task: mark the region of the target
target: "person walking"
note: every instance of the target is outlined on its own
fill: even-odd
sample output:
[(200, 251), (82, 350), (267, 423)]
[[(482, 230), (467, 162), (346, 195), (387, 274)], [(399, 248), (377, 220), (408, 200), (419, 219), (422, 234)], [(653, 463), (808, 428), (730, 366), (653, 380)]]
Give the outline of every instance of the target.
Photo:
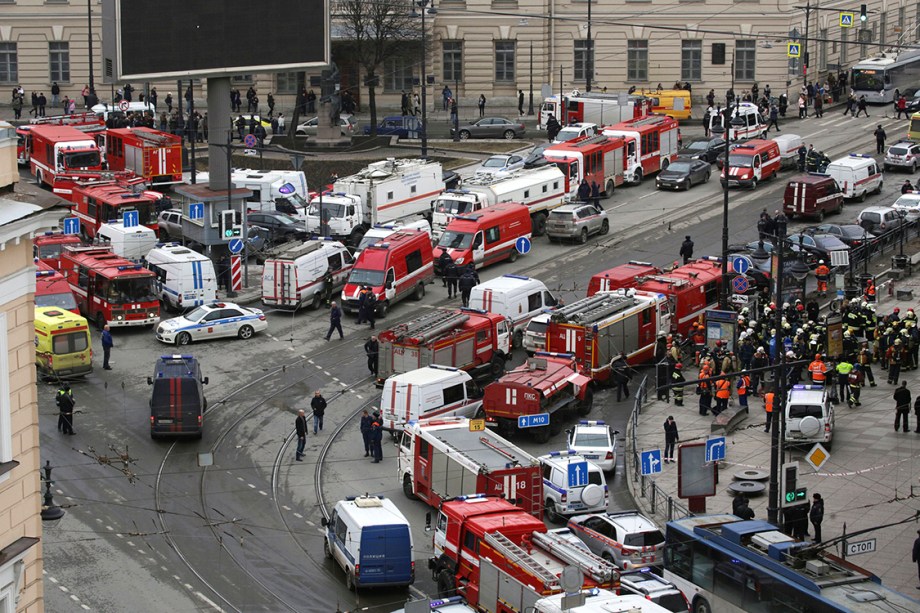
[(692, 257), (694, 248), (694, 243), (691, 239), (690, 235), (687, 235), (682, 243), (679, 251), (679, 255), (683, 258), (683, 264), (687, 264)]
[(809, 518), (814, 530), (814, 543), (821, 543), (822, 541), (821, 525), (823, 520), (824, 510), (824, 504), (822, 496), (818, 493), (813, 493), (813, 502), (809, 514)]
[(12, 99), (12, 106), (14, 113), (14, 120), (20, 120), (23, 106), (23, 102), (22, 97), (18, 95), (14, 95)]
[(768, 391), (763, 396), (764, 408), (766, 416), (766, 422), (764, 431), (769, 433), (770, 429), (773, 424), (773, 412), (775, 395), (772, 391)]
[(459, 271), (457, 266), (452, 259), (448, 262), (444, 273), (449, 299), (450, 299), (459, 294), (458, 284), (459, 278)]
[(376, 378), (378, 373), (378, 365), (379, 343), (376, 335), (372, 335), (364, 345), (364, 349), (367, 357), (367, 365), (371, 374)]
[(449, 109), (450, 102), (452, 98), (452, 92), (446, 84), (442, 90), (442, 94), (443, 110), (446, 111)]
[(467, 269), (465, 269), (458, 283), (461, 295), (461, 300), (463, 307), (468, 307), (472, 288), (477, 284), (474, 275)]
[(683, 365), (679, 361), (674, 365), (674, 369), (671, 374), (671, 383), (674, 387), (671, 388), (674, 396), (675, 406), (682, 407), (683, 405), (683, 398), (684, 386), (682, 385), (686, 380), (682, 372)]
[(457, 125), (458, 121), (458, 107), (456, 99), (451, 98), (449, 102), (450, 116), (450, 123), (455, 126)]
[(69, 387), (65, 382), (63, 389), (64, 393), (59, 393), (57, 398), (60, 414), (59, 421), (62, 433), (66, 435), (74, 435), (73, 422), (74, 416), (75, 400), (72, 392)]
[(674, 449), (675, 445), (679, 440), (678, 428), (673, 416), (668, 416), (663, 425), (665, 434), (665, 445), (663, 462), (668, 463), (675, 462), (674, 457)]
[(378, 413), (375, 413), (373, 418), (371, 435), (373, 456), (373, 463), (379, 463), (382, 459), (382, 439), (383, 431), (380, 417)]
[(342, 311), (335, 301), (332, 301), (330, 307), (330, 327), (324, 340), (329, 341), (332, 335), (333, 331), (337, 330), (340, 336), (340, 340), (344, 340), (344, 336), (341, 324)]
[(617, 403), (624, 399), (628, 399), (630, 395), (628, 386), (631, 376), (629, 373), (629, 367), (624, 357), (620, 354), (613, 362), (611, 366), (611, 375), (613, 383), (616, 385), (617, 399)]
[[(914, 541), (912, 553), (912, 560), (917, 564), (918, 570), (918, 579), (920, 579), (920, 530), (917, 530), (918, 538)], [(916, 588), (920, 591), (920, 585)]]
[(546, 129), (548, 140), (551, 144), (553, 142), (561, 129), (561, 126), (558, 120), (554, 116), (550, 116), (546, 123)]
[(66, 403), (73, 407), (74, 401), (73, 393), (68, 383), (65, 382), (58, 391), (55, 400), (59, 410), (59, 415), (57, 429), (61, 433), (63, 430), (65, 420), (64, 415), (65, 402)]
[(364, 457), (369, 457), (373, 448), (372, 447), (372, 427), (373, 419), (366, 409), (362, 411), (360, 423), (360, 433), (361, 431), (365, 452)]
[(523, 90), (519, 90), (518, 95), (518, 107), (519, 115), (522, 116), (524, 115), (524, 94)]
[(307, 430), (307, 423), (304, 409), (299, 409), (297, 418), (295, 420), (295, 428), (298, 441), (296, 450), (295, 459), (297, 461), (302, 461), (306, 442)]
[(861, 389), (864, 383), (865, 377), (859, 362), (853, 366), (848, 378), (848, 389), (847, 402), (849, 407), (856, 406), (861, 406), (860, 398), (861, 394)]
[(38, 116), (45, 117), (46, 113), (47, 99), (43, 92), (41, 92), (38, 98)]
[(910, 119), (907, 109), (907, 104), (905, 96), (901, 95), (896, 101), (895, 105), (897, 112), (897, 119), (901, 119), (901, 115), (904, 114), (906, 119)]
[(322, 431), (323, 427), (323, 423), (324, 413), (327, 406), (327, 402), (318, 389), (314, 394), (314, 396), (311, 401), (311, 407), (313, 411), (313, 425), (314, 435), (318, 435), (318, 431)]
[(782, 130), (778, 127), (778, 118), (779, 114), (777, 106), (771, 103), (769, 113), (769, 124), (768, 122), (766, 133), (770, 133), (769, 132), (770, 127), (774, 127), (778, 133)]
[(103, 349), (103, 369), (108, 370), (112, 370), (110, 363), (110, 356), (111, 350), (114, 345), (113, 339), (110, 331), (110, 327), (107, 323), (103, 328), (101, 336), (101, 341)]
[(713, 413), (717, 416), (728, 408), (728, 402), (731, 396), (731, 382), (724, 371), (720, 374), (724, 377), (715, 382), (716, 394), (716, 405)]
[(867, 110), (867, 101), (864, 95), (859, 97), (857, 104), (857, 112), (855, 117), (859, 117), (859, 113), (864, 113), (867, 118), (869, 117)]
[(905, 379), (899, 388), (896, 389), (893, 396), (896, 404), (896, 413), (894, 425), (894, 430), (898, 432), (900, 423), (903, 419), (903, 432), (909, 432), (909, 414), (911, 402), (911, 394), (907, 387), (907, 382)]
[(815, 97), (813, 102), (814, 112), (814, 117), (819, 118), (823, 118), (823, 107), (824, 103), (823, 94), (820, 94)]
[(486, 101), (484, 94), (480, 94), (478, 101), (479, 117), (483, 119), (485, 113)]
[(885, 145), (886, 134), (880, 123), (878, 124), (876, 129), (873, 133), (876, 140), (876, 144), (877, 154), (883, 154)]

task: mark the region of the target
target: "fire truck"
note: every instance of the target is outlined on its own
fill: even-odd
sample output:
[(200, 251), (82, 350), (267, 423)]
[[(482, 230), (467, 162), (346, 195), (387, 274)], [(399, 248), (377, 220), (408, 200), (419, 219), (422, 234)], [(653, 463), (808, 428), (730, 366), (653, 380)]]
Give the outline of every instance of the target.
[(603, 93), (597, 92), (581, 93), (577, 89), (569, 95), (562, 97), (562, 104), (565, 108), (564, 115), (560, 116), (559, 94), (545, 98), (541, 106), (538, 121), (538, 129), (543, 130), (550, 116), (554, 116), (561, 124), (566, 125), (579, 122), (587, 122), (599, 125), (609, 125), (630, 119), (639, 118), (651, 113), (651, 100), (645, 96), (613, 93)]
[(109, 169), (115, 171), (123, 170), (130, 171), (143, 178), (153, 186), (182, 183), (182, 156), (181, 137), (145, 127), (111, 129), (107, 130), (104, 137), (105, 147), (105, 158)]
[(477, 610), (490, 613), (515, 613), (531, 610), (539, 598), (563, 592), (562, 575), (566, 567), (574, 566), (582, 572), (582, 589), (605, 587), (616, 590), (619, 586), (620, 577), (615, 564), (592, 553), (567, 536), (565, 529), (551, 531), (540, 521), (503, 499), (478, 495), (461, 497), (443, 502), (440, 506), (434, 538), (434, 555), (428, 563), (441, 598), (456, 592)]
[(81, 246), (82, 242), (78, 236), (61, 232), (57, 232), (47, 231), (42, 234), (36, 235), (33, 239), (33, 257), (55, 270), (59, 270), (61, 266), (60, 260), (62, 251), (65, 245)]
[(579, 372), (578, 364), (571, 355), (537, 352), (522, 365), (506, 373), (502, 377), (485, 387), (483, 399), (483, 408), (488, 419), (497, 423), (500, 432), (509, 436), (519, 428), (518, 417), (547, 414), (546, 424), (526, 428), (538, 443), (546, 443), (551, 436), (562, 431), (564, 414), (573, 411), (584, 417), (592, 410), (593, 402), (592, 379)]
[(678, 121), (670, 117), (655, 115), (621, 122), (603, 129), (603, 134), (607, 136), (618, 136), (626, 139), (626, 182), (640, 184), (643, 178), (666, 168), (676, 158), (679, 147)]
[(88, 112), (79, 114), (42, 117), (31, 119), (29, 123), (16, 128), (17, 138), (17, 163), (22, 166), (29, 166), (29, 133), (34, 126), (41, 125), (71, 126), (87, 133), (102, 132), (105, 128), (104, 122), (94, 113)]
[(544, 151), (544, 157), (561, 170), (566, 178), (566, 193), (574, 194), (583, 179), (589, 183), (596, 182), (601, 188), (604, 196), (608, 198), (612, 197), (615, 187), (621, 185), (626, 181), (628, 140), (621, 137), (612, 137), (599, 134), (585, 138), (569, 141), (551, 146)]
[(455, 367), (469, 372), (475, 378), (492, 378), (503, 374), (505, 362), (511, 358), (511, 327), (505, 316), (475, 309), (461, 308), (432, 310), (412, 320), (401, 323), (379, 334), (378, 385), (391, 375), (410, 371), (434, 364)]
[(572, 354), (579, 365), (582, 373), (597, 382), (606, 382), (610, 377), (612, 363), (622, 356), (631, 366), (646, 363), (653, 359), (658, 335), (669, 330), (671, 316), (667, 297), (661, 294), (622, 289), (610, 292), (600, 292), (588, 298), (582, 299), (555, 310), (551, 313), (546, 334), (546, 351)]
[(132, 186), (120, 181), (97, 181), (93, 182), (78, 182), (73, 185), (71, 197), (73, 214), (81, 219), (81, 233), (89, 239), (94, 238), (101, 224), (113, 221), (121, 221), (125, 212), (138, 211), (138, 223), (158, 232), (158, 211), (169, 208), (171, 204), (169, 198), (158, 192), (150, 190), (137, 190), (139, 185)]
[(38, 125), (31, 128), (28, 140), (29, 146), (29, 160), (31, 171), (40, 185), (50, 187), (54, 193), (65, 196), (71, 193), (73, 177), (77, 177), (86, 172), (102, 172), (102, 162), (101, 153), (94, 138), (90, 135), (72, 126)]
[(100, 328), (107, 324), (113, 327), (136, 326), (151, 326), (160, 320), (160, 307), (155, 288), (156, 275), (142, 266), (114, 254), (110, 248), (90, 246), (82, 247), (66, 246), (62, 254), (61, 269), (76, 297), (81, 314)]
[(69, 310), (79, 315), (79, 310), (73, 293), (66, 279), (60, 272), (41, 260), (36, 259), (36, 285), (34, 302), (36, 307), (54, 307)]
[(664, 270), (654, 267), (647, 263), (633, 262), (604, 271), (593, 276), (589, 284), (588, 297), (600, 291), (609, 291), (627, 288), (633, 288), (655, 294), (662, 294), (667, 297), (673, 317), (671, 321), (671, 330), (685, 335), (689, 334), (690, 326), (708, 309), (717, 308), (722, 282), (721, 260), (714, 257), (704, 257), (682, 266)]
[(445, 500), (458, 496), (480, 494), (500, 496), (536, 518), (542, 518), (543, 488), (542, 470), (538, 459), (488, 429), (477, 431), (471, 430), (469, 419), (461, 417), (443, 417), (411, 422), (405, 425), (399, 438), (398, 453), (398, 477), (406, 496), (411, 499), (418, 499), (436, 508)]

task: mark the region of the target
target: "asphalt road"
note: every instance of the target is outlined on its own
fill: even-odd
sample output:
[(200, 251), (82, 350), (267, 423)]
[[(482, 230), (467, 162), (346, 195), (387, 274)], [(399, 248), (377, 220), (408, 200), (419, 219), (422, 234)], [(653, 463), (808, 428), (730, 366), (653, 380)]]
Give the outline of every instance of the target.
[[(112, 372), (98, 370), (74, 387), (77, 403), (76, 436), (66, 438), (55, 431), (54, 385), (39, 383), (42, 459), (52, 461), (56, 503), (66, 506), (67, 516), (44, 527), (47, 610), (146, 611), (392, 611), (406, 601), (408, 590), (345, 591), (343, 572), (322, 556), (321, 503), (367, 492), (390, 495), (412, 522), (416, 548), (416, 582), (410, 592), (434, 593), (434, 586), (425, 568), (432, 537), (424, 529), (427, 506), (404, 497), (396, 477), (395, 448), (386, 444), (383, 464), (370, 464), (364, 456), (355, 416), (379, 397), (367, 374), (362, 346), (370, 331), (345, 318), (346, 340), (325, 342), (326, 313), (306, 310), (295, 314), (268, 312), (269, 330), (248, 341), (223, 340), (189, 346), (210, 379), (204, 440), (200, 441), (151, 441), (148, 431), (148, 376), (158, 355), (176, 351), (157, 342), (150, 330), (116, 330)], [(483, 279), (512, 272), (539, 278), (568, 301), (584, 296), (589, 277), (595, 272), (636, 258), (661, 265), (674, 261), (685, 233), (696, 241), (696, 256), (720, 254), (722, 193), (716, 180), (681, 193), (657, 193), (650, 179), (640, 186), (621, 189), (603, 204), (611, 216), (612, 234), (582, 246), (550, 244), (545, 237), (535, 239), (533, 251), (515, 264), (501, 263), (481, 272)], [(797, 132), (833, 157), (852, 151), (874, 151), (871, 133), (877, 121), (836, 116), (784, 123), (783, 132)], [(780, 206), (787, 173), (753, 191), (731, 190), (730, 243), (746, 242), (756, 237), (755, 219), (762, 207), (772, 211)], [(291, 440), (296, 409), (305, 408), (317, 388), (330, 400), (323, 433), (309, 437), (305, 462), (294, 462)], [(421, 302), (399, 303), (377, 327), (386, 327), (428, 308), (447, 304), (446, 291), (436, 282)], [(616, 403), (607, 389), (598, 392), (591, 418), (603, 418), (623, 433), (632, 400)], [(620, 474), (610, 479), (611, 509), (634, 507)], [(565, 447), (562, 433), (543, 446), (524, 438), (515, 441), (534, 455)], [(889, 176), (881, 195), (870, 197), (866, 204), (893, 202), (903, 177)], [(853, 219), (863, 205), (848, 203), (843, 218)], [(888, 121), (889, 134), (906, 128), (906, 122)], [(331, 436), (336, 436), (321, 463), (320, 453)], [(525, 359), (521, 350), (513, 364)]]

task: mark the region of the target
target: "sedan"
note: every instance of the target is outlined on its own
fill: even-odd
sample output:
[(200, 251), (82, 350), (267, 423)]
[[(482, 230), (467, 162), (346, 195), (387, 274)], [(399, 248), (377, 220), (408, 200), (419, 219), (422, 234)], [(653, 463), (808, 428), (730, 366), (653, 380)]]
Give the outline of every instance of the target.
[(518, 169), (523, 168), (524, 163), (524, 159), (521, 155), (507, 154), (497, 154), (490, 157), (483, 162), (475, 171), (475, 175), (485, 175), (500, 176), (505, 175)]
[(660, 171), (656, 179), (656, 185), (658, 189), (672, 189), (676, 190), (683, 189), (688, 190), (695, 184), (708, 182), (711, 175), (711, 167), (709, 163), (703, 160), (679, 159), (669, 165), (667, 169)]
[[(464, 140), (472, 138), (502, 138), (510, 140), (524, 136), (526, 129), (524, 123), (513, 122), (503, 118), (491, 117), (493, 118), (483, 118), (475, 122), (471, 122), (467, 125), (459, 128), (459, 139)], [(452, 126), (450, 131), (453, 137), (455, 130)]]
[(797, 245), (801, 245), (810, 255), (807, 259), (807, 263), (811, 266), (816, 264), (815, 259), (823, 259), (826, 263), (830, 263), (830, 252), (835, 251), (849, 251), (850, 247), (835, 236), (828, 234), (792, 234), (787, 239)]
[(719, 155), (724, 153), (726, 144), (724, 139), (720, 137), (696, 137), (678, 151), (678, 156), (682, 158), (699, 159), (711, 163), (715, 162)]
[(851, 247), (856, 247), (861, 245), (867, 240), (871, 242), (874, 237), (866, 232), (861, 226), (853, 224), (823, 224), (807, 228), (805, 232), (811, 234), (827, 234), (834, 235), (842, 242)]
[(306, 240), (309, 236), (303, 223), (298, 222), (298, 220), (286, 214), (278, 212), (273, 212), (260, 211), (248, 213), (248, 223), (251, 225), (256, 225), (268, 230), (270, 234), (270, 242), (277, 243), (293, 240)]
[(568, 526), (588, 547), (595, 554), (612, 561), (621, 569), (625, 570), (663, 565), (664, 537), (660, 529), (649, 519), (636, 511), (622, 511), (599, 514), (578, 515), (570, 519)]
[(907, 193), (900, 196), (891, 206), (897, 211), (902, 214), (907, 223), (911, 223), (920, 219), (920, 193)]
[(620, 433), (613, 430), (602, 421), (588, 420), (582, 420), (571, 430), (567, 430), (568, 438), (567, 444), (568, 450), (580, 455), (594, 463), (606, 472), (614, 471), (616, 467), (617, 445), (616, 435)]
[[(317, 116), (298, 125), (295, 132), (295, 136), (310, 136), (314, 137), (318, 134), (319, 121)], [(351, 136), (357, 132), (357, 126), (356, 122), (352, 116), (339, 116), (339, 122), (340, 132), (342, 136)]]
[(216, 302), (211, 304), (201, 306), (182, 316), (160, 322), (156, 330), (156, 338), (162, 342), (179, 345), (187, 345), (194, 341), (223, 337), (236, 337), (242, 339), (250, 339), (254, 333), (266, 330), (268, 325), (265, 315), (261, 310), (241, 306), (227, 302)]

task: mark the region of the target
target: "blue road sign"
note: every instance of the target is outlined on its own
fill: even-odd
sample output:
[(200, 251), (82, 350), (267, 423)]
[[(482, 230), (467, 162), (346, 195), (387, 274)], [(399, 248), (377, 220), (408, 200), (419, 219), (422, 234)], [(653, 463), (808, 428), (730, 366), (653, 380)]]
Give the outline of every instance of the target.
[(732, 287), (734, 292), (738, 294), (742, 294), (746, 293), (749, 289), (749, 283), (747, 277), (739, 275), (732, 279)]
[(581, 487), (588, 484), (588, 465), (587, 460), (583, 462), (573, 462), (568, 465), (568, 487)]
[(707, 439), (705, 450), (705, 461), (710, 462), (721, 461), (725, 459), (726, 449), (726, 444), (725, 437), (715, 437)]
[(742, 275), (746, 274), (750, 270), (752, 266), (751, 260), (745, 256), (734, 256), (731, 263), (734, 271)]
[(854, 13), (850, 12), (841, 12), (839, 15), (839, 23), (840, 27), (846, 27), (848, 28), (853, 26)]
[(243, 249), (243, 241), (238, 238), (234, 238), (229, 241), (228, 246), (229, 251), (234, 254), (239, 254)]
[(527, 254), (531, 249), (531, 240), (528, 238), (523, 236), (518, 238), (515, 244), (517, 251), (521, 254)]
[(196, 203), (189, 203), (189, 219), (195, 220), (204, 218), (204, 208), (203, 203), (200, 202)]
[(244, 145), (249, 148), (254, 148), (257, 144), (257, 137), (253, 134), (247, 134), (244, 138)]
[(76, 217), (69, 217), (63, 219), (63, 230), (64, 234), (73, 234), (75, 235), (80, 234), (80, 219)]
[(647, 475), (658, 474), (662, 472), (661, 449), (653, 449), (655, 450), (643, 451), (641, 454), (641, 473), (643, 476)]
[(787, 43), (787, 56), (791, 58), (799, 58), (801, 54), (801, 47), (799, 43)]
[(547, 426), (550, 424), (550, 417), (549, 413), (538, 413), (540, 414), (526, 415), (521, 415), (518, 419), (518, 428), (524, 428)]
[(123, 227), (126, 228), (135, 227), (139, 225), (139, 216), (138, 211), (125, 211), (123, 214)]

